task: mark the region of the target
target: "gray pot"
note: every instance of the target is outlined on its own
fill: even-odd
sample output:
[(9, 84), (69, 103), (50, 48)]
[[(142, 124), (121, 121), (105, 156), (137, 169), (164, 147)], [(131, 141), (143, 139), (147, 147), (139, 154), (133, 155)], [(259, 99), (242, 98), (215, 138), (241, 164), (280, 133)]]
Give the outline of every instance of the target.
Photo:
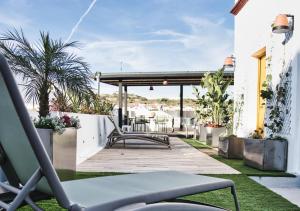
[(244, 161), (246, 165), (263, 170), (269, 170), (286, 171), (287, 165), (288, 141), (276, 140), (255, 139), (245, 138), (244, 143)]
[(226, 132), (226, 127), (217, 127), (219, 128), (211, 127), (205, 127), (206, 129), (207, 135), (206, 144), (211, 146), (214, 147), (218, 147), (219, 145), (219, 138), (222, 134)]
[(45, 129), (37, 128), (37, 131), (43, 144), (46, 151), (51, 161), (53, 161), (53, 130), (51, 129)]
[(233, 159), (243, 159), (244, 147), (244, 140), (241, 138), (232, 135), (230, 136), (224, 137), (220, 137), (219, 140), (218, 154), (223, 157)]

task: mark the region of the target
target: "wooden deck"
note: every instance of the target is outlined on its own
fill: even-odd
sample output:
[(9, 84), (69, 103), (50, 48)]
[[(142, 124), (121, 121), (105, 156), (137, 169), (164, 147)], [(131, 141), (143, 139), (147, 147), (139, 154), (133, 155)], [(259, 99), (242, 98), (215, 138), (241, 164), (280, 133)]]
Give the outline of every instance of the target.
[(196, 174), (239, 174), (239, 172), (232, 168), (214, 159), (192, 147), (178, 138), (171, 138), (171, 150), (163, 146), (146, 142), (138, 141), (126, 141), (126, 148), (124, 148), (122, 143), (116, 145), (112, 148), (103, 150), (84, 162), (77, 166), (77, 171), (92, 172), (118, 172), (131, 173), (155, 171), (173, 170)]

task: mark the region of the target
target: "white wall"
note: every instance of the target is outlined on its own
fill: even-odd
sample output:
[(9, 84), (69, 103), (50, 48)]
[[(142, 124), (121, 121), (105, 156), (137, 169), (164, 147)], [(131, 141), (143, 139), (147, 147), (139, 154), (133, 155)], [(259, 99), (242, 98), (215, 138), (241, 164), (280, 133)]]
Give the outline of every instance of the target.
[(80, 119), (81, 127), (78, 131), (77, 134), (77, 165), (81, 163), (95, 154), (101, 150), (106, 146), (107, 141), (107, 137), (113, 129), (113, 125), (107, 117), (108, 116), (100, 115), (77, 114), (70, 113), (69, 116), (76, 116)]
[[(285, 134), (289, 141), (288, 171), (294, 173), (300, 174), (300, 131), (300, 115), (300, 76), (299, 72), (300, 44), (299, 38), (300, 36), (300, 2), (293, 0), (276, 1), (272, 0), (250, 0), (235, 18), (235, 52), (236, 60), (235, 83), (235, 97), (237, 98), (244, 88), (245, 100), (242, 116), (242, 121), (243, 125), (237, 131), (237, 135), (242, 136), (247, 136), (256, 128), (257, 94), (258, 62), (257, 59), (252, 57), (254, 53), (265, 46), (267, 47), (267, 53), (266, 57), (272, 56), (272, 64), (271, 73), (273, 77), (273, 85), (276, 85), (279, 79), (279, 74), (282, 70), (282, 61), (286, 60), (286, 67), (290, 61), (292, 68), (292, 79), (291, 116), (290, 123), (291, 129), (289, 134)], [(284, 39), (284, 35), (272, 34), (271, 25), (278, 14), (287, 14), (295, 14), (295, 28), (293, 36), (285, 46), (281, 43)]]

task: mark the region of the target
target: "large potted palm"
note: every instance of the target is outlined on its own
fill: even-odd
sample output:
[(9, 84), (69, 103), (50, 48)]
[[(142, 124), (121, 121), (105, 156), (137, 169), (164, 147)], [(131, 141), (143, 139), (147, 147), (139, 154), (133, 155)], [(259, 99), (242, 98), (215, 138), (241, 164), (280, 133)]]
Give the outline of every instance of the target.
[[(90, 92), (91, 88), (90, 84), (91, 82), (90, 76), (91, 76), (87, 63), (80, 57), (76, 56), (71, 50), (79, 45), (77, 42), (69, 42), (65, 43), (61, 40), (57, 40), (51, 39), (49, 33), (40, 32), (40, 40), (31, 44), (24, 34), (22, 30), (19, 31), (15, 29), (3, 34), (0, 38), (0, 50), (5, 56), (9, 62), (11, 68), (20, 80), (19, 82), (24, 90), (26, 101), (38, 103), (39, 111), (39, 120), (35, 120), (43, 125), (45, 125), (45, 121), (53, 125), (49, 126), (48, 124), (38, 131), (46, 147), (53, 146), (53, 131), (56, 132), (58, 122), (50, 118), (49, 106), (50, 96), (55, 93), (66, 92), (70, 92), (76, 95), (85, 92)], [(49, 153), (50, 158), (54, 158), (56, 155)]]
[[(200, 137), (206, 140), (208, 144), (214, 147), (218, 147), (219, 143), (219, 136), (226, 132), (226, 126), (230, 121), (232, 112), (231, 112), (233, 101), (229, 96), (227, 92), (228, 87), (232, 81), (224, 78), (224, 69), (220, 69), (214, 73), (207, 73), (201, 81), (200, 84), (200, 88), (194, 88), (195, 94), (197, 98), (197, 104), (198, 106), (196, 112), (198, 116), (199, 121), (202, 122), (200, 132)], [(202, 95), (203, 90), (207, 92)]]
[(49, 105), (50, 95), (57, 91), (67, 90), (76, 94), (91, 90), (90, 84), (91, 82), (90, 76), (91, 76), (87, 63), (81, 58), (72, 53), (70, 49), (78, 47), (78, 42), (72, 42), (64, 43), (63, 41), (51, 39), (49, 33), (41, 32), (39, 41), (32, 45), (27, 39), (22, 31), (13, 30), (3, 34), (0, 38), (0, 49), (9, 62), (11, 69), (22, 79), (21, 84), (24, 89), (26, 100), (29, 102), (37, 102), (39, 107), (39, 117), (45, 117), (49, 115)]

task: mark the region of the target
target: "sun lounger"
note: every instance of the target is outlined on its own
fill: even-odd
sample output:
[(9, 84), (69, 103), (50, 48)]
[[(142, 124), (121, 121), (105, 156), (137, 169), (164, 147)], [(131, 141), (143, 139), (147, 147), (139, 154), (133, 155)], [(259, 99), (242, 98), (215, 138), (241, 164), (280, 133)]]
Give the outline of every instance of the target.
[(170, 148), (170, 144), (169, 137), (167, 134), (157, 133), (153, 133), (133, 132), (126, 132), (122, 131), (118, 125), (115, 121), (113, 117), (114, 116), (108, 116), (109, 120), (113, 123), (114, 127), (114, 129), (110, 134), (108, 137), (108, 141), (107, 146), (110, 147), (114, 145), (116, 143), (120, 141), (123, 141), (125, 148), (125, 140), (129, 140), (130, 139), (147, 141), (152, 142), (163, 145), (168, 146), (166, 147)]
[(227, 188), (231, 189), (237, 210), (239, 210), (234, 184), (231, 180), (222, 179), (204, 176), (187, 174), (178, 172), (157, 172), (93, 178), (62, 182), (60, 181), (40, 139), (27, 111), (13, 76), (3, 56), (0, 56), (0, 144), (13, 171), (9, 171), (7, 176), (14, 176), (18, 180), (16, 185), (12, 180), (9, 184), (1, 182), (0, 186), (9, 192), (14, 193), (16, 198), (11, 198), (7, 201), (3, 200), (0, 193), (0, 206), (8, 211), (15, 210), (24, 203), (28, 204), (35, 210), (42, 210), (33, 202), (39, 200), (38, 197), (32, 197), (32, 193), (39, 194), (46, 197), (50, 196), (55, 198), (61, 207), (72, 211), (117, 210), (121, 211), (130, 210), (141, 211), (164, 210), (209, 210), (216, 211), (221, 209), (204, 205), (188, 203), (186, 204), (181, 201), (177, 203), (159, 203), (163, 201), (170, 201), (184, 196)]

